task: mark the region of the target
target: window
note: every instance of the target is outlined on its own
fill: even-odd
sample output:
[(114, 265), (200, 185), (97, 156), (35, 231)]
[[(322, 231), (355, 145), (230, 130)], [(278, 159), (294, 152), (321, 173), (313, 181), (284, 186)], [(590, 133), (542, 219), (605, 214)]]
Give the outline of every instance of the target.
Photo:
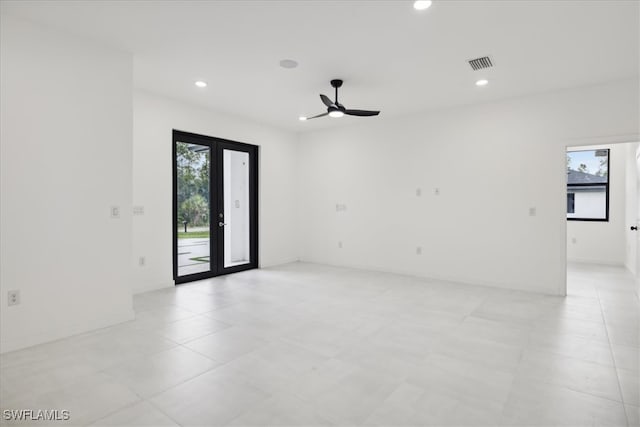
[(567, 193), (567, 213), (575, 213), (575, 193)]
[(567, 220), (593, 221), (608, 221), (609, 213), (609, 149), (596, 149), (598, 150), (567, 151)]

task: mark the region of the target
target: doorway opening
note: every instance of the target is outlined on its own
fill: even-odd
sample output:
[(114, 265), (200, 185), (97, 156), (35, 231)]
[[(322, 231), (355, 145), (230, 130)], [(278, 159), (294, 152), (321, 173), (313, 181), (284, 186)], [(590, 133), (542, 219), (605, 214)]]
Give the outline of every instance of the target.
[(640, 188), (638, 155), (640, 148), (638, 142), (619, 143), (566, 147), (566, 212), (567, 295), (596, 296), (598, 290), (594, 280), (596, 276), (610, 274), (621, 278), (625, 275), (636, 282), (640, 276), (640, 242), (637, 230), (640, 210)]
[(258, 147), (254, 145), (174, 130), (172, 143), (173, 159), (173, 277), (176, 284), (256, 268), (258, 263)]

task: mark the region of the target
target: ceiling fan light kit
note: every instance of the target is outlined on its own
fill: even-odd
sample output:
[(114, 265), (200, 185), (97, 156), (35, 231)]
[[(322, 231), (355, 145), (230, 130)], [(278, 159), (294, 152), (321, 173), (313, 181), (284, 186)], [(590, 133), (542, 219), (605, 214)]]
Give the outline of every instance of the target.
[(329, 116), (333, 118), (339, 118), (345, 115), (357, 116), (362, 117), (378, 115), (381, 111), (348, 109), (338, 101), (338, 89), (343, 85), (343, 81), (339, 79), (335, 79), (330, 82), (332, 87), (335, 89), (335, 100), (333, 101), (328, 97), (326, 95), (320, 94), (321, 101), (327, 106), (327, 112), (306, 118), (305, 120), (315, 119), (320, 117)]

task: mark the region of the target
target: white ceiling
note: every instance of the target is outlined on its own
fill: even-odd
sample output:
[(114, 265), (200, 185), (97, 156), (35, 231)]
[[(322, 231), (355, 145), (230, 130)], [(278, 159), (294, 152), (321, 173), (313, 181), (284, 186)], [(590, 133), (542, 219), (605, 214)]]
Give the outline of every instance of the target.
[[(372, 120), (434, 108), (473, 103), (639, 76), (639, 1), (469, 1), (435, 0), (430, 10), (416, 12), (411, 1), (57, 1), (2, 1), (2, 11), (92, 38), (134, 54), (136, 87), (294, 131)], [(325, 112), (317, 94), (333, 95), (328, 81), (334, 77), (346, 80), (340, 98), (347, 108), (382, 109), (380, 118), (326, 118), (300, 123), (297, 116)], [(472, 71), (466, 60), (490, 54), (496, 65), (489, 72)], [(301, 63), (297, 69), (282, 69), (278, 62), (288, 57)], [(192, 84), (199, 78), (210, 84), (203, 91)], [(483, 76), (491, 82), (481, 89), (473, 83)]]

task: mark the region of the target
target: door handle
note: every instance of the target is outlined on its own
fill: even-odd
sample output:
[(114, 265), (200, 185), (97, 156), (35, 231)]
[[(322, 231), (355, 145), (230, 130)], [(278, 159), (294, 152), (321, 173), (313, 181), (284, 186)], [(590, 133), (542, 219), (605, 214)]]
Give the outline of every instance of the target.
[(218, 223), (219, 227), (222, 227), (228, 224), (226, 223), (220, 222)]
[(638, 229), (638, 227), (636, 226), (631, 226), (630, 229), (632, 231), (637, 231)]

